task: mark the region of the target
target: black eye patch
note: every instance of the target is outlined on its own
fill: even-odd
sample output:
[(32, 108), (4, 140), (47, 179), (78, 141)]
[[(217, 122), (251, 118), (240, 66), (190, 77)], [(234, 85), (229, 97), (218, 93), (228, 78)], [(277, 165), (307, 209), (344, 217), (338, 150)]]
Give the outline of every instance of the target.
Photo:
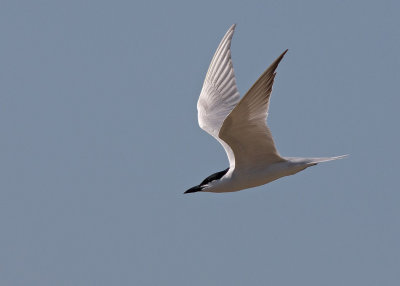
[(200, 186), (205, 185), (215, 180), (217, 180), (221, 178), (228, 172), (229, 168), (228, 168), (224, 170), (213, 174), (209, 176), (205, 179), (204, 179), (200, 185)]

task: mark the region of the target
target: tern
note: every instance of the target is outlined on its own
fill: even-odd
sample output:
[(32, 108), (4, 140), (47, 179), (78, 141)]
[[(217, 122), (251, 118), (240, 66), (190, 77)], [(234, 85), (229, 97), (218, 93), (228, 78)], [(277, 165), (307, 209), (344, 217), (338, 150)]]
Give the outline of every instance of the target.
[(266, 123), (271, 92), (278, 65), (286, 53), (287, 49), (271, 64), (241, 99), (236, 84), (230, 49), (232, 39), (235, 28), (235, 23), (229, 29), (221, 41), (210, 63), (197, 104), (199, 126), (221, 143), (227, 154), (229, 161), (229, 168), (211, 175), (206, 178), (198, 185), (189, 189), (184, 193), (205, 192), (222, 193), (238, 191), (266, 184), (282, 177), (292, 175), (319, 163), (343, 158), (348, 155), (332, 157), (315, 158), (283, 157), (277, 151), (271, 132)]

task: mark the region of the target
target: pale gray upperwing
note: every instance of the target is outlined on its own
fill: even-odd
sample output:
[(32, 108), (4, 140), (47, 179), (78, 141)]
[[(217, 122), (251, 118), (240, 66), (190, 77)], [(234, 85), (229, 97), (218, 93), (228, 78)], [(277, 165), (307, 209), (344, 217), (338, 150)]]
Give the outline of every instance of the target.
[(260, 77), (235, 107), (225, 120), (219, 133), (219, 137), (230, 146), (234, 154), (235, 160), (235, 169), (239, 169), (254, 168), (258, 165), (262, 165), (271, 164), (286, 160), (279, 155), (275, 145), (272, 135), (266, 123), (268, 114), (269, 102), (275, 75), (275, 71), (287, 50), (285, 50)]

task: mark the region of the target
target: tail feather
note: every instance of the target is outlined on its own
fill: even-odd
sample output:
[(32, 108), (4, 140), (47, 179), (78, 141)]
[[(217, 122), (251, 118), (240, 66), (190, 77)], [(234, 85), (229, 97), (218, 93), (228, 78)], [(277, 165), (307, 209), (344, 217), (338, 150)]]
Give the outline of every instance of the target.
[(348, 156), (348, 154), (344, 155), (332, 157), (328, 157), (316, 158), (307, 158), (305, 159), (310, 160), (310, 163), (320, 163), (329, 161), (336, 160), (344, 158)]
[(293, 162), (305, 163), (310, 166), (316, 165), (316, 164), (329, 161), (336, 160), (344, 158), (348, 156), (348, 154), (346, 155), (336, 156), (332, 157), (328, 157), (310, 158), (297, 158), (290, 157), (292, 158), (286, 158), (289, 159)]

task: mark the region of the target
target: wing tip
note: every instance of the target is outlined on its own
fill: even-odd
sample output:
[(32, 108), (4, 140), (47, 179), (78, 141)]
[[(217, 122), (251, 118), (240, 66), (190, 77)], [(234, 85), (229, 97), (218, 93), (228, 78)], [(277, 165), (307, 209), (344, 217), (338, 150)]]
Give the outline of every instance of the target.
[(226, 33), (222, 41), (223, 43), (224, 41), (225, 40), (231, 41), (231, 40), (235, 31), (236, 25), (236, 23), (232, 24), (231, 26)]
[(288, 49), (287, 49), (274, 61), (277, 62), (279, 65), (279, 63), (283, 58), (288, 51)]
[(235, 31), (236, 25), (236, 23), (232, 24), (231, 26), (226, 33), (223, 40), (222, 40), (223, 42), (226, 38), (228, 41), (232, 41), (231, 40)]
[(288, 51), (288, 49), (286, 49), (270, 66), (266, 71), (267, 73), (270, 72), (275, 73), (275, 71), (281, 61), (285, 55)]
[(225, 45), (225, 49), (230, 49), (230, 47), (233, 36), (235, 30), (236, 24), (233, 24), (227, 31), (223, 37), (214, 55), (214, 56), (218, 54), (222, 50), (224, 50), (224, 47)]

